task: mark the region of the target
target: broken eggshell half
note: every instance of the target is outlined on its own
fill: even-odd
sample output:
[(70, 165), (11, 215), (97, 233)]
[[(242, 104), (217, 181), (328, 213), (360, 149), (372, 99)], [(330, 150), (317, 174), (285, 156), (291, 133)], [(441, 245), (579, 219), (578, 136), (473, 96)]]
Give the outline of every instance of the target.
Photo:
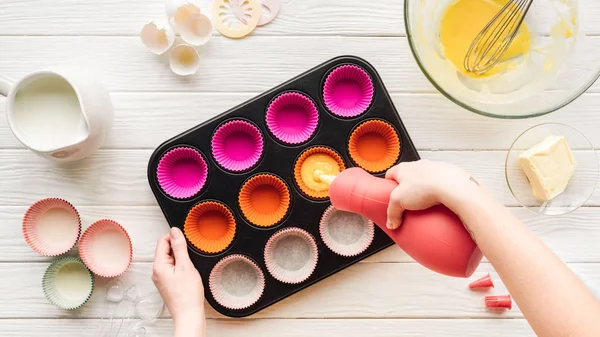
[(175, 40), (175, 32), (172, 26), (168, 22), (167, 20), (155, 20), (143, 26), (140, 37), (142, 42), (149, 50), (158, 55), (161, 55), (171, 48)]
[(184, 22), (178, 25), (179, 29), (179, 33), (182, 39), (187, 43), (194, 46), (199, 46), (203, 45), (209, 41), (212, 36), (213, 31), (213, 27), (210, 18), (203, 14), (199, 13), (190, 14)]
[(170, 65), (171, 70), (176, 74), (182, 76), (186, 76), (194, 74), (199, 68), (200, 64), (199, 55), (196, 49), (192, 46), (188, 44), (180, 44), (171, 50), (169, 57)]
[(186, 0), (166, 0), (165, 3), (165, 8), (166, 16), (170, 18), (174, 16), (179, 8), (183, 6), (190, 5), (194, 6), (193, 5), (190, 1)]

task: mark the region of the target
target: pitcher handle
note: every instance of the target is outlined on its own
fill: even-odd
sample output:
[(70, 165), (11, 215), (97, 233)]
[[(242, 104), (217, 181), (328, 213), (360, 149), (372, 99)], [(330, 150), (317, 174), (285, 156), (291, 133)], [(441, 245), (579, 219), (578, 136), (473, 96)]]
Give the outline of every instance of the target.
[(7, 97), (12, 87), (13, 83), (13, 81), (9, 78), (4, 75), (0, 74), (0, 95)]

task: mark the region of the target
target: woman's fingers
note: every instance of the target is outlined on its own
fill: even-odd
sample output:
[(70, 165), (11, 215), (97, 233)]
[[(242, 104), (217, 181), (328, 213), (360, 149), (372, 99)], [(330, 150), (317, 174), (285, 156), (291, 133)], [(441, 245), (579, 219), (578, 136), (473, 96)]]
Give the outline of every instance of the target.
[(181, 230), (177, 227), (173, 227), (170, 232), (170, 239), (171, 247), (175, 260), (175, 264), (178, 266), (185, 266), (192, 263), (189, 257), (187, 243), (183, 234)]
[(396, 229), (400, 227), (402, 223), (403, 214), (405, 210), (404, 203), (404, 198), (406, 198), (406, 195), (409, 188), (409, 182), (404, 182), (397, 187), (391, 194), (390, 201), (387, 212), (387, 220), (386, 227), (389, 229)]

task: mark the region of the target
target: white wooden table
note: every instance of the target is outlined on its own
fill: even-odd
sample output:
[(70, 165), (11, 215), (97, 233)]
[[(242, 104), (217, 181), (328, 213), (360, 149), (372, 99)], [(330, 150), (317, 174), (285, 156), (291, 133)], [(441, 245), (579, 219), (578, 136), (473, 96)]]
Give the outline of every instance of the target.
[[(257, 30), (251, 37), (238, 41), (216, 36), (201, 52), (202, 66), (198, 74), (185, 80), (172, 74), (164, 62), (144, 49), (137, 35), (144, 23), (163, 14), (163, 0), (0, 0), (0, 72), (16, 79), (47, 64), (70, 63), (94, 69), (110, 91), (116, 111), (114, 128), (102, 149), (95, 156), (72, 166), (56, 167), (24, 149), (11, 134), (4, 118), (0, 119), (0, 336), (84, 336), (93, 330), (103, 313), (105, 280), (99, 280), (93, 299), (81, 310), (69, 313), (55, 308), (42, 296), (41, 277), (50, 259), (39, 256), (29, 249), (21, 235), (21, 218), (28, 205), (43, 197), (63, 197), (77, 206), (86, 226), (97, 219), (109, 217), (125, 225), (134, 243), (134, 264), (122, 279), (127, 284), (136, 284), (144, 291), (154, 290), (150, 278), (155, 241), (169, 229), (146, 182), (146, 164), (153, 149), (166, 139), (208, 119), (332, 57), (349, 53), (364, 57), (378, 69), (422, 157), (453, 162), (469, 170), (582, 276), (600, 285), (600, 188), (586, 207), (568, 216), (544, 219), (519, 207), (504, 183), (503, 162), (510, 143), (525, 128), (544, 121), (561, 121), (583, 130), (600, 148), (600, 82), (567, 108), (536, 120), (506, 121), (480, 117), (458, 107), (436, 92), (414, 63), (405, 35), (402, 0), (292, 0), (273, 23)], [(534, 335), (517, 307), (503, 314), (486, 313), (483, 302), (484, 294), (467, 291), (467, 281), (439, 276), (419, 266), (397, 248), (391, 248), (247, 319), (226, 319), (207, 306), (209, 336), (432, 336), (527, 336)], [(596, 20), (600, 15), (600, 1), (581, 0), (583, 20)], [(151, 336), (170, 336), (173, 327), (167, 313), (147, 333)], [(494, 272), (487, 262), (477, 272)], [(600, 24), (589, 34), (600, 35)], [(493, 293), (504, 292), (501, 283)], [(4, 99), (0, 97), (0, 110), (4, 110)]]

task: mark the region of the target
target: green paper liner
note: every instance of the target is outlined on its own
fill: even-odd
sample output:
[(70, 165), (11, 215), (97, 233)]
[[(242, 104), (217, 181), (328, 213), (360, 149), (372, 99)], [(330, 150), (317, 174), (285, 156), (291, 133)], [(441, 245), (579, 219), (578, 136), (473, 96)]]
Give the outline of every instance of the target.
[[(55, 260), (45, 271), (42, 282), (42, 286), (45, 297), (54, 305), (64, 310), (74, 310), (83, 306), (91, 297), (93, 293), (95, 283), (93, 274), (85, 265), (81, 259), (73, 257), (66, 257)], [(75, 282), (82, 281), (87, 278), (89, 281), (89, 289), (86, 288), (82, 290), (80, 295), (76, 296), (68, 294), (66, 290), (61, 291), (59, 284), (61, 280), (67, 282)]]

